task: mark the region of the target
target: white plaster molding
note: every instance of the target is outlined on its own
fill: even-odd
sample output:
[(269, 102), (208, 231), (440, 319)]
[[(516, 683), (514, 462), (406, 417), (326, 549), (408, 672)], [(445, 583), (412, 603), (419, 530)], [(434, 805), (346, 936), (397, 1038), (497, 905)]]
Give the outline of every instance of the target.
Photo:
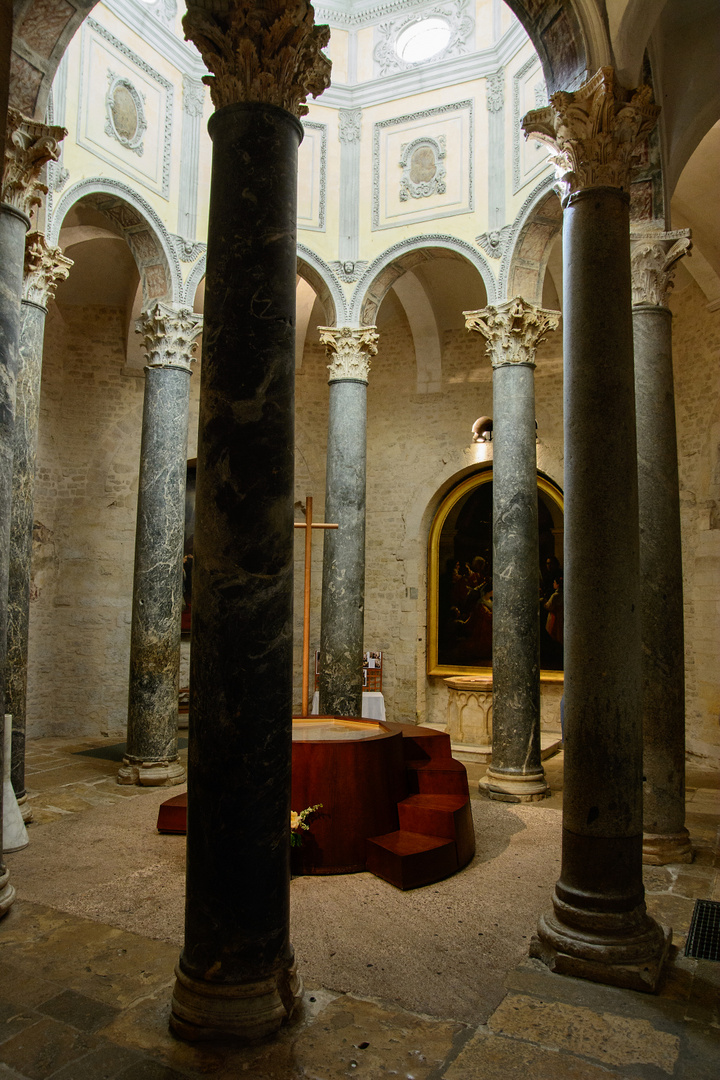
[(491, 258), (497, 259), (501, 259), (507, 249), (509, 239), (512, 229), (512, 225), (506, 225), (498, 230), (492, 230), (476, 237), (476, 241)]
[(399, 16), (376, 26), (373, 54), (375, 69), (375, 75), (380, 77), (397, 72), (411, 70), (424, 66), (429, 61), (408, 62), (402, 59), (397, 50), (398, 37), (414, 24), (419, 23), (430, 17), (440, 17), (446, 22), (450, 30), (450, 37), (445, 47), (436, 55), (438, 60), (457, 56), (470, 51), (469, 41), (475, 26), (474, 17), (467, 12), (468, 0), (451, 0), (445, 3), (436, 3), (413, 14), (406, 12)]
[(160, 20), (154, 12), (154, 8), (146, 4), (141, 0), (104, 0), (104, 5), (122, 22), (130, 29), (141, 36), (155, 51), (181, 72), (200, 80), (207, 72), (201, 58), (193, 44), (185, 41), (175, 33), (174, 29)]
[(343, 326), (341, 327), (318, 327), (321, 344), (325, 345), (327, 354), (331, 362), (328, 366), (329, 382), (333, 382), (349, 380), (367, 383), (370, 369), (371, 357), (377, 353), (378, 334), (374, 326), (358, 328)]
[(362, 108), (354, 108), (352, 109), (340, 109), (338, 113), (338, 138), (341, 143), (351, 143), (360, 142), (361, 134)]
[(498, 295), (503, 296), (507, 295), (508, 282), (518, 241), (523, 229), (537, 206), (551, 190), (557, 187), (555, 178), (552, 174), (544, 177), (540, 182), (529, 194), (523, 203), (511, 227), (506, 246), (502, 259), (498, 283)]
[[(409, 198), (415, 199), (428, 197), (434, 194), (444, 194), (446, 190), (445, 178), (446, 170), (444, 163), (446, 156), (446, 138), (441, 135), (436, 138), (429, 136), (421, 136), (401, 146), (401, 156), (399, 164), (402, 171), (400, 186), (400, 200), (405, 202)], [(434, 173), (428, 180), (413, 180), (413, 157), (416, 150), (427, 149), (433, 157)]]
[(328, 131), (327, 124), (302, 119), (303, 129), (310, 131), (314, 130), (318, 132), (320, 137), (320, 159), (318, 173), (319, 194), (318, 201), (318, 225), (311, 225), (298, 222), (298, 229), (305, 231), (325, 231), (326, 225), (327, 195), (327, 151)]
[(299, 259), (306, 263), (319, 278), (327, 289), (335, 309), (334, 313), (336, 325), (343, 325), (351, 321), (348, 316), (348, 305), (340, 283), (331, 266), (327, 263), (316, 253), (304, 244), (297, 243), (297, 255)]

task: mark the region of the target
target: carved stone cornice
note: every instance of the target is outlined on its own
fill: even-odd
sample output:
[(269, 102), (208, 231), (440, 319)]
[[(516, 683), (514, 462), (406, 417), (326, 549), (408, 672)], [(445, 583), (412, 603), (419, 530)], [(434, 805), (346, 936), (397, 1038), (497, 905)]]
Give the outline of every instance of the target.
[(329, 382), (352, 380), (367, 382), (370, 368), (370, 358), (377, 353), (378, 334), (374, 326), (360, 328), (342, 327), (319, 327), (320, 341), (326, 348), (327, 354), (332, 362), (328, 365), (329, 375)]
[(50, 161), (56, 162), (61, 154), (59, 144), (67, 133), (63, 127), (46, 125), (25, 117), (22, 113), (11, 107), (8, 111), (8, 127), (5, 150), (4, 171), (0, 199), (29, 217), (34, 207), (40, 205), (49, 188), (39, 180), (42, 168)]
[(667, 308), (670, 289), (674, 286), (673, 276), (677, 262), (686, 254), (690, 253), (692, 243), (690, 229), (669, 232), (631, 231), (631, 264), (633, 305), (644, 304)]
[(577, 191), (599, 186), (614, 187), (629, 192), (633, 150), (653, 127), (660, 110), (652, 101), (652, 89), (648, 86), (641, 86), (635, 90), (627, 90), (619, 85), (613, 68), (603, 67), (586, 83), (575, 92), (558, 91), (552, 95), (549, 106), (528, 113), (521, 124), (526, 136), (532, 135), (555, 150), (549, 160), (554, 164), (558, 182), (565, 197)]
[(183, 22), (185, 36), (194, 43), (211, 75), (203, 77), (203, 82), (209, 86), (213, 103), (216, 109), (233, 104), (250, 102), (270, 104), (283, 108), (298, 117), (307, 114), (306, 98), (309, 93), (317, 98), (330, 84), (331, 61), (320, 51), (329, 43), (330, 31), (328, 26), (314, 26), (314, 8), (304, 0), (263, 0), (262, 4), (248, 0), (190, 0)]
[(190, 371), (197, 343), (195, 339), (202, 332), (203, 316), (196, 313), (189, 307), (176, 307), (157, 301), (153, 306), (142, 314), (135, 322), (136, 332), (142, 335), (147, 357), (146, 366), (156, 368), (179, 368)]
[(537, 346), (543, 341), (547, 333), (557, 328), (561, 316), (560, 312), (540, 308), (518, 296), (500, 304), (488, 306), (481, 310), (464, 312), (466, 329), (480, 332), (487, 340), (486, 352), (490, 356), (493, 368), (510, 364), (522, 364), (535, 366), (535, 354)]
[(68, 277), (73, 261), (64, 255), (60, 247), (49, 245), (43, 233), (35, 231), (28, 234), (26, 238), (22, 300), (46, 307), (49, 300), (53, 298), (57, 285)]

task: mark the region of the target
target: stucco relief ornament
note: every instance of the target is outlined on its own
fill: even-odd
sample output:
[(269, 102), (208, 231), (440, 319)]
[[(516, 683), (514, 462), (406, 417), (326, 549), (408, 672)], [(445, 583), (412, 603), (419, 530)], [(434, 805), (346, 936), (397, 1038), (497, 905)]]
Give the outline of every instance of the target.
[(341, 280), (346, 283), (352, 283), (358, 280), (368, 264), (368, 260), (360, 260), (354, 261), (350, 260), (340, 261), (335, 260), (329, 264), (331, 268)]
[(567, 197), (577, 191), (598, 186), (607, 186), (629, 191), (632, 165), (631, 158), (636, 146), (653, 128), (660, 110), (652, 101), (652, 89), (644, 85), (634, 90), (627, 90), (618, 84), (613, 68), (603, 67), (586, 83), (575, 92), (560, 91), (551, 95), (549, 106), (529, 112), (521, 123), (525, 134), (548, 144), (554, 151), (549, 160), (555, 166), (557, 179), (563, 196)]
[(506, 225), (498, 230), (491, 230), (476, 237), (477, 244), (491, 257), (497, 259), (503, 258), (512, 229), (512, 225)]
[(669, 291), (674, 285), (673, 277), (677, 263), (685, 254), (689, 254), (692, 246), (690, 230), (680, 230), (669, 233), (631, 233), (631, 254), (632, 296), (634, 305), (643, 304), (664, 307), (668, 306)]
[(328, 365), (329, 375), (329, 382), (349, 379), (367, 382), (370, 368), (370, 358), (377, 353), (378, 334), (374, 326), (360, 328), (340, 327), (319, 327), (320, 341), (326, 348), (327, 354), (332, 362)]
[(231, 104), (254, 102), (276, 105), (300, 117), (309, 112), (305, 102), (308, 94), (318, 97), (330, 84), (331, 61), (320, 51), (330, 42), (329, 26), (314, 26), (314, 8), (304, 0), (267, 0), (259, 4), (250, 0), (207, 0), (204, 5), (190, 1), (183, 23), (186, 39), (194, 42), (211, 74), (201, 80), (210, 88), (211, 97), (216, 110)]
[(42, 124), (26, 117), (12, 106), (8, 111), (8, 123), (1, 200), (30, 217), (34, 207), (39, 206), (48, 189), (39, 179), (42, 168), (50, 161), (56, 162), (60, 155), (60, 143), (67, 133), (63, 127)]
[(548, 333), (558, 327), (561, 316), (560, 312), (544, 309), (527, 302), (520, 296), (500, 304), (490, 305), (481, 310), (464, 312), (466, 329), (480, 332), (487, 340), (486, 351), (494, 367), (509, 364), (526, 364), (535, 365), (535, 351)]
[(197, 345), (196, 337), (202, 332), (203, 317), (188, 307), (175, 307), (161, 302), (157, 302), (136, 320), (135, 327), (137, 333), (142, 335), (144, 348), (147, 354), (147, 367), (174, 367), (190, 371)]
[(61, 247), (49, 245), (43, 232), (34, 231), (27, 235), (25, 252), (23, 290), (22, 297), (25, 301), (46, 307), (49, 300), (53, 298), (58, 284), (67, 278), (74, 261), (63, 255)]

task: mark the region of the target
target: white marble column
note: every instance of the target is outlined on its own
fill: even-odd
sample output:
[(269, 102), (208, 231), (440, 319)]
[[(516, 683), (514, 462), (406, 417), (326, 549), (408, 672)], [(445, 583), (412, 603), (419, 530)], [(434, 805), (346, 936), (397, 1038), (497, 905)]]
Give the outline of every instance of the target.
[(691, 248), (689, 230), (674, 232), (633, 232), (631, 249), (640, 533), (640, 609), (642, 644), (643, 790), (643, 862), (655, 865), (692, 861), (693, 854), (685, 819), (685, 711), (682, 554), (675, 407), (672, 360), (672, 316), (667, 303), (676, 264)]
[(649, 86), (630, 91), (619, 85), (611, 68), (602, 68), (577, 91), (553, 93), (550, 106), (527, 114), (523, 130), (550, 143), (563, 198), (565, 506), (565, 609), (564, 614), (565, 714), (562, 869), (554, 894), (552, 911), (540, 919), (530, 951), (557, 972), (646, 991), (655, 991), (672, 936), (646, 912), (642, 874), (642, 746), (639, 539), (630, 262), (629, 195), (632, 151), (654, 126), (658, 112)]
[(378, 335), (374, 327), (319, 327), (321, 339), (332, 362), (328, 365), (330, 390), (329, 405), (325, 508), (325, 520), (338, 525), (338, 530), (328, 530), (324, 539), (321, 620), (319, 707), (321, 715), (361, 716), (365, 573), (366, 423), (367, 384), (371, 359), (377, 352)]
[(15, 417), (13, 436), (12, 506), (9, 563), (7, 649), (5, 676), (5, 709), (12, 717), (12, 782), (24, 820), (31, 821), (32, 813), (25, 789), (25, 753), (28, 644), (35, 474), (44, 332), (48, 304), (59, 282), (67, 278), (72, 261), (64, 256), (59, 247), (50, 247), (42, 233), (33, 231), (26, 238)]
[(559, 325), (560, 313), (546, 310), (517, 297), (479, 311), (464, 312), (466, 327), (484, 336), (493, 368), (493, 722), (492, 762), (479, 786), (480, 793), (495, 800), (524, 802), (539, 800), (550, 794), (541, 759), (540, 732), (540, 650), (539, 645), (537, 467), (534, 376), (537, 346)]
[(186, 468), (191, 362), (203, 318), (188, 308), (175, 308), (158, 301), (136, 321), (136, 331), (142, 335), (147, 358), (140, 461), (131, 639), (128, 717), (126, 750), (117, 783), (147, 786), (170, 786), (185, 782), (185, 771), (178, 759), (178, 708), (182, 595), (182, 559), (184, 539)]
[[(40, 173), (47, 162), (57, 160), (59, 153), (59, 142), (65, 134), (65, 129), (37, 123), (10, 107), (8, 114), (4, 167), (0, 197), (0, 716), (4, 716), (5, 678), (7, 639), (7, 599), (9, 572), (12, 484), (13, 439), (21, 316), (21, 303), (26, 235), (31, 223), (30, 216), (48, 190), (40, 181)], [(0, 916), (6, 913), (13, 901), (15, 892), (3, 861), (0, 840)], [(2, 798), (0, 794), (0, 837), (2, 833)]]

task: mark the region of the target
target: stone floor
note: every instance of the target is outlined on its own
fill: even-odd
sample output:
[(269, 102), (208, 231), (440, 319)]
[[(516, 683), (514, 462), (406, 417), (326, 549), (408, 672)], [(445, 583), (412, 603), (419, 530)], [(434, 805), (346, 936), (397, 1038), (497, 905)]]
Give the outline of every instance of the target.
[[(448, 881), (406, 894), (369, 875), (295, 879), (292, 884), (292, 937), (306, 986), (302, 1014), (274, 1041), (243, 1049), (228, 1044), (196, 1048), (171, 1038), (167, 1026), (173, 971), (182, 937), (183, 838), (159, 836), (154, 829), (157, 807), (169, 792), (117, 786), (115, 762), (76, 755), (100, 740), (42, 739), (30, 743), (27, 780), (35, 821), (29, 828), (30, 846), (6, 857), (19, 898), (0, 926), (0, 1078), (91, 1080), (172, 1080), (179, 1077), (250, 1078), (254, 1080), (334, 1080), (343, 1076), (415, 1080), (610, 1080), (621, 1077), (717, 1080), (720, 1075), (720, 963), (685, 959), (681, 950), (696, 897), (720, 899), (718, 839), (720, 774), (688, 774), (688, 824), (698, 852), (693, 865), (646, 869), (647, 906), (655, 916), (674, 927), (675, 948), (658, 996), (649, 996), (558, 976), (527, 957), (527, 943), (540, 913), (546, 909), (558, 871), (562, 796), (562, 753), (544, 762), (554, 795), (541, 803), (521, 806), (472, 798), (479, 852), (469, 867)], [(473, 790), (485, 767), (468, 767)]]

